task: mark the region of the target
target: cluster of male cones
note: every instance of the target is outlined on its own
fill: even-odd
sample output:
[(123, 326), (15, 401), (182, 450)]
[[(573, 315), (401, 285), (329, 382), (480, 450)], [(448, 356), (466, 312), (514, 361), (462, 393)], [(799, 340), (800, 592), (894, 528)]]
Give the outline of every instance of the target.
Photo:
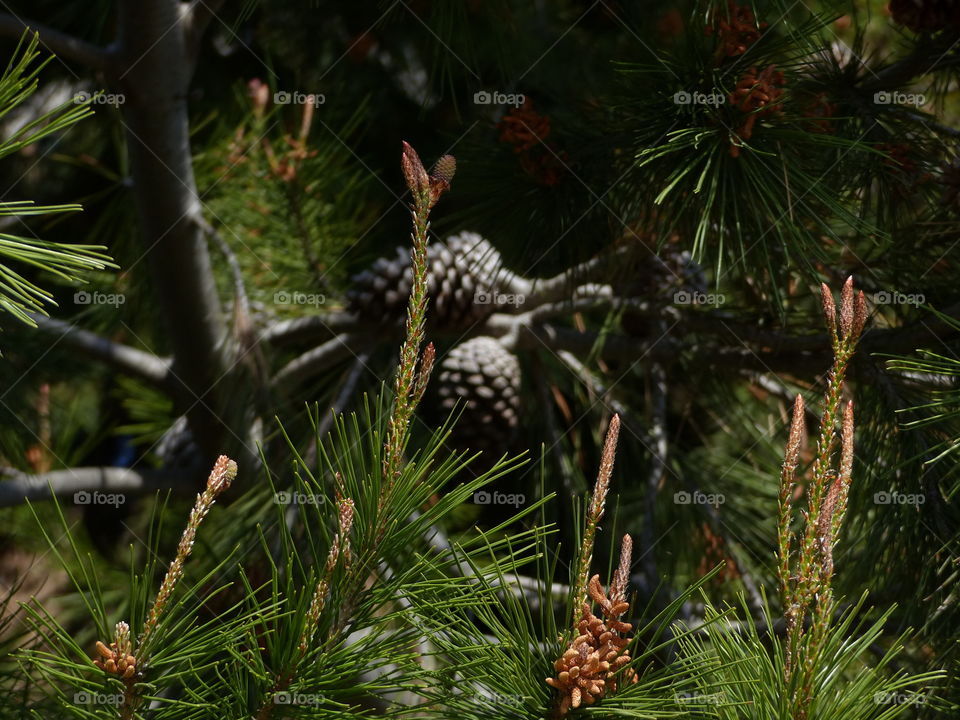
[(637, 681), (636, 672), (627, 667), (619, 677), (615, 674), (630, 662), (631, 656), (627, 649), (630, 639), (627, 635), (632, 629), (632, 625), (619, 619), (629, 607), (626, 597), (626, 585), (631, 558), (632, 544), (630, 536), (626, 535), (622, 545), (620, 563), (608, 593), (604, 594), (598, 575), (592, 577), (588, 585), (589, 597), (600, 606), (603, 619), (595, 615), (589, 601), (583, 603), (577, 629), (580, 633), (554, 665), (557, 675), (546, 679), (547, 684), (560, 691), (561, 697), (557, 712), (560, 717), (583, 704), (592, 704), (609, 692), (616, 692), (618, 682), (631, 683)]
[(132, 644), (130, 638), (128, 623), (120, 621), (116, 626), (116, 638), (108, 647), (101, 641), (97, 641), (96, 649), (102, 658), (93, 660), (94, 665), (108, 673), (118, 675), (125, 680), (131, 679), (136, 674), (136, 659), (132, 654)]
[[(547, 684), (559, 691), (555, 715), (562, 718), (572, 709), (593, 704), (607, 694), (616, 692), (618, 685), (637, 682), (636, 672), (627, 666), (632, 659), (628, 649), (632, 625), (619, 619), (630, 608), (627, 599), (627, 587), (632, 555), (632, 539), (628, 534), (623, 537), (619, 564), (608, 592), (604, 594), (599, 575), (594, 575), (587, 581), (596, 529), (603, 514), (612, 471), (620, 422), (616, 414), (611, 420), (606, 439), (597, 482), (588, 508), (578, 567), (579, 608), (580, 615), (575, 627), (576, 636), (561, 657), (554, 662), (556, 676), (545, 679)], [(602, 618), (593, 613), (593, 603), (599, 605)]]

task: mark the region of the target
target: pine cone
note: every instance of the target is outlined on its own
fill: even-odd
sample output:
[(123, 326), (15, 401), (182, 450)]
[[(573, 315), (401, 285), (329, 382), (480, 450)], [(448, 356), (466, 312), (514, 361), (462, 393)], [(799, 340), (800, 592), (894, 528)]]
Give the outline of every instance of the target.
[(480, 335), (454, 347), (441, 362), (434, 386), (438, 404), (445, 418), (461, 402), (462, 413), (450, 439), (458, 449), (483, 450), (499, 455), (510, 445), (518, 427), (520, 403), (520, 368), (517, 358), (493, 338)]
[[(429, 298), (428, 321), (434, 329), (454, 330), (465, 329), (487, 317), (496, 308), (489, 300), (491, 294), (509, 288), (512, 275), (500, 270), (501, 259), (497, 250), (478, 233), (464, 232), (428, 246), (428, 290)], [(380, 258), (368, 269), (354, 276), (347, 297), (349, 309), (363, 318), (376, 323), (399, 323), (403, 320), (412, 283), (412, 273), (409, 249), (398, 247), (394, 258)]]

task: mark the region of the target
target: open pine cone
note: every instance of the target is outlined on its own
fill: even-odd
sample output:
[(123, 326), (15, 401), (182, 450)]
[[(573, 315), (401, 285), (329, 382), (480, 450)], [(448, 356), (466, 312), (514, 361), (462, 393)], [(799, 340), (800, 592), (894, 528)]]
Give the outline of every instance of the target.
[[(443, 241), (430, 244), (427, 249), (428, 266), (429, 322), (436, 328), (447, 330), (465, 329), (488, 316), (496, 307), (489, 300), (492, 293), (509, 292), (512, 274), (501, 270), (501, 255), (491, 244), (477, 233), (462, 232)], [(394, 258), (379, 257), (369, 269), (353, 276), (347, 295), (349, 309), (361, 317), (377, 323), (400, 323), (405, 316), (407, 301), (412, 284), (412, 271), (409, 249), (397, 247)]]

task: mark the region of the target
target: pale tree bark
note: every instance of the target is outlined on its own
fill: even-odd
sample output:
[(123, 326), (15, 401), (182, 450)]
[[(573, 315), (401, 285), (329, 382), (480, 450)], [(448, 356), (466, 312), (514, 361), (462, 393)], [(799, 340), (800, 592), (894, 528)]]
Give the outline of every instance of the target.
[(172, 373), (183, 387), (178, 401), (205, 456), (223, 452), (231, 434), (222, 418), (224, 389), (220, 381), (234, 370), (226, 325), (221, 311), (201, 217), (201, 208), (194, 176), (190, 146), (187, 95), (192, 66), (187, 39), (189, 23), (178, 0), (123, 0), (119, 5), (120, 38), (116, 46), (116, 62), (108, 78), (126, 98), (121, 109), (126, 127), (134, 195), (142, 235), (144, 259), (151, 269), (161, 315), (167, 327), (173, 356)]

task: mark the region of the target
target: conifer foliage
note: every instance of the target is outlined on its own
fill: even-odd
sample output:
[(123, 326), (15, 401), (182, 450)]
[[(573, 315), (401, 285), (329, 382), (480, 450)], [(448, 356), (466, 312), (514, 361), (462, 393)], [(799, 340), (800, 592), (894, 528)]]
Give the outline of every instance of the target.
[(956, 281), (960, 234), (960, 13), (954, 0), (651, 0), (295, 2), (291, 0), (7, 1), (0, 16), (0, 338), (0, 719), (247, 720), (382, 718), (439, 719), (943, 720), (960, 714), (960, 299)]

